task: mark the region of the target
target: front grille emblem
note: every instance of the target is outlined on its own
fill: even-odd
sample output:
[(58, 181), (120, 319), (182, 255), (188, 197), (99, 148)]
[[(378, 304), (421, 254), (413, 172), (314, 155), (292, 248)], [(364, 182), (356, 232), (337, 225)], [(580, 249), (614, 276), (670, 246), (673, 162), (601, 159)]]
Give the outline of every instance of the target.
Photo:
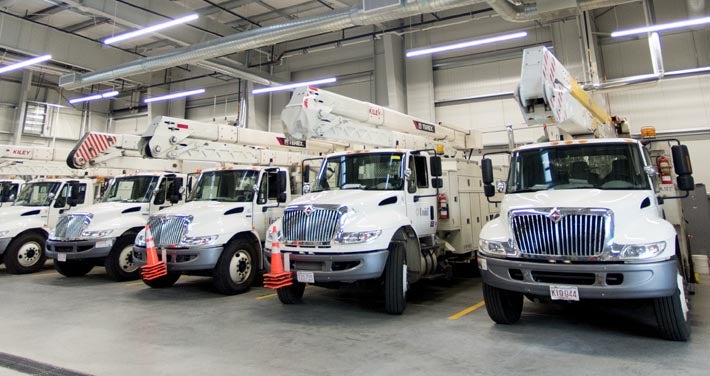
[(312, 206), (310, 204), (303, 209), (304, 214), (308, 217), (309, 216), (313, 213), (314, 210)]
[(560, 212), (557, 208), (553, 208), (548, 215), (548, 219), (549, 218), (554, 222), (552, 223), (557, 223), (561, 220), (562, 216)]

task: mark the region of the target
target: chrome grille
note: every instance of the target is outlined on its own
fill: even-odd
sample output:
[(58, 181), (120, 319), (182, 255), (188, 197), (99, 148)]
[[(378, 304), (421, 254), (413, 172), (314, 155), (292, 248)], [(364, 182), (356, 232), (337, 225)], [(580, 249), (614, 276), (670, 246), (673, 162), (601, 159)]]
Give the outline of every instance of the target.
[(343, 210), (336, 206), (314, 206), (306, 205), (302, 206), (289, 207), (285, 210), (283, 218), (283, 231), (286, 244), (294, 244), (307, 246), (328, 245), (335, 234), (338, 222), (343, 212)]
[(547, 257), (552, 256), (562, 258), (596, 257), (600, 255), (611, 239), (612, 219), (612, 212), (606, 209), (547, 208), (543, 209), (531, 209), (511, 211), (510, 220), (515, 244), (522, 254), (531, 257)]
[(187, 228), (192, 219), (192, 216), (178, 216), (154, 215), (149, 218), (148, 225), (153, 236), (155, 245), (159, 247), (178, 245), (183, 236), (187, 230)]
[(76, 239), (80, 237), (84, 229), (90, 224), (92, 215), (90, 214), (80, 214), (70, 214), (60, 217), (54, 231), (55, 237), (61, 239)]

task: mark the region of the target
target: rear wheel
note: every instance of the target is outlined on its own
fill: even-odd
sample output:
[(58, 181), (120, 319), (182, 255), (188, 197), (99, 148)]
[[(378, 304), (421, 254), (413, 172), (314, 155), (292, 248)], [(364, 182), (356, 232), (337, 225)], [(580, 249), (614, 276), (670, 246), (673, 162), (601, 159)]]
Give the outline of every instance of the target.
[(46, 238), (38, 233), (32, 232), (28, 232), (19, 236), (11, 242), (7, 249), (5, 256), (5, 263), (8, 272), (12, 274), (23, 274), (32, 273), (40, 270), (43, 266), (46, 260), (46, 254), (44, 251), (46, 244)]
[(60, 261), (54, 260), (54, 267), (56, 271), (63, 275), (67, 277), (78, 277), (83, 276), (90, 272), (93, 269), (94, 265), (92, 262), (84, 260), (76, 260)]
[(405, 248), (403, 244), (399, 243), (391, 243), (389, 249), (389, 253), (384, 272), (385, 308), (386, 312), (392, 314), (402, 314), (406, 307), (407, 275), (407, 266), (405, 260)]
[(689, 309), (686, 294), (685, 282), (680, 270), (677, 275), (676, 290), (672, 296), (657, 298), (653, 299), (653, 304), (657, 323), (661, 337), (668, 340), (679, 341), (686, 341), (690, 338)]
[(181, 276), (181, 272), (169, 272), (165, 275), (151, 280), (147, 280), (143, 279), (143, 282), (147, 285), (152, 288), (164, 288), (173, 286)]
[(135, 235), (129, 235), (131, 234), (122, 236), (117, 239), (105, 261), (105, 266), (108, 276), (115, 281), (124, 281), (136, 279), (140, 277), (139, 265), (134, 264), (132, 254)]
[(521, 317), (523, 302), (523, 294), (515, 292), (500, 289), (483, 283), (483, 292), (485, 304), (489, 317), (495, 322), (499, 324), (512, 324), (518, 321)]
[(305, 290), (306, 284), (298, 282), (295, 282), (291, 285), (286, 287), (278, 288), (277, 293), (279, 300), (284, 304), (297, 304), (302, 303), (302, 299)]
[(241, 293), (247, 291), (250, 287), (254, 280), (257, 272), (255, 252), (251, 243), (247, 241), (239, 239), (231, 242), (226, 246), (213, 272), (213, 284), (218, 291), (226, 295), (232, 295)]

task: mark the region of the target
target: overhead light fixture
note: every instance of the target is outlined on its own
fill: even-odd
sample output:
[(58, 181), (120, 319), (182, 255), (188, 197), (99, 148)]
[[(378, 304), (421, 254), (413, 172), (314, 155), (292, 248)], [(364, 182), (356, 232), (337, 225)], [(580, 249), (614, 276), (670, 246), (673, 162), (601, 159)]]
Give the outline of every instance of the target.
[(706, 24), (710, 23), (710, 17), (705, 17), (703, 18), (692, 19), (688, 20), (675, 22), (655, 25), (625, 30), (612, 32), (611, 35), (613, 37), (619, 37), (650, 32), (680, 28)]
[(89, 96), (70, 99), (69, 102), (70, 104), (74, 104), (89, 101), (108, 98), (114, 97), (118, 95), (120, 93), (117, 91), (111, 91), (105, 93), (97, 94)]
[(430, 54), (453, 50), (483, 45), (498, 42), (527, 37), (528, 33), (526, 32), (518, 32), (515, 33), (480, 39), (436, 47), (415, 50), (411, 50), (406, 53), (406, 57), (413, 57)]
[(197, 89), (181, 92), (174, 93), (156, 97), (146, 98), (143, 103), (148, 103), (165, 100), (173, 99), (193, 95), (205, 93), (205, 89), (201, 89)]
[(271, 92), (279, 91), (288, 90), (295, 88), (307, 86), (313, 86), (321, 84), (332, 83), (337, 82), (335, 77), (328, 78), (310, 81), (300, 82), (290, 84), (268, 87), (261, 88), (252, 90), (252, 94), (257, 94)]
[(162, 23), (151, 26), (145, 28), (122, 34), (104, 40), (103, 44), (111, 44), (133, 38), (139, 36), (155, 32), (164, 29), (177, 25), (195, 20), (199, 18), (199, 14), (192, 14), (187, 16), (186, 16)]
[(50, 55), (45, 55), (30, 59), (13, 64), (5, 66), (0, 68), (0, 74), (15, 70), (31, 65), (37, 64), (51, 59), (53, 57)]

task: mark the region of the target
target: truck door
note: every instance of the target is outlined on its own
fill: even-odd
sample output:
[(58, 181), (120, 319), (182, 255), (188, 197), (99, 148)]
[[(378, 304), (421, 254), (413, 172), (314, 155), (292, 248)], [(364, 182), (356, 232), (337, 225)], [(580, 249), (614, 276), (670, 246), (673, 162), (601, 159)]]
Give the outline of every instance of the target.
[(253, 222), (253, 226), (260, 236), (264, 236), (267, 226), (275, 221), (283, 215), (285, 204), (289, 189), (288, 184), (288, 176), (286, 171), (278, 168), (270, 168), (262, 171), (260, 178), (258, 191), (254, 199)]
[(67, 181), (61, 186), (54, 198), (51, 204), (48, 212), (47, 225), (50, 229), (54, 227), (60, 215), (74, 207), (83, 205), (86, 201), (87, 184), (82, 182), (74, 181)]
[(150, 212), (153, 213), (181, 202), (184, 200), (184, 194), (185, 190), (180, 188), (184, 186), (184, 179), (173, 174), (162, 176), (158, 184), (150, 204)]
[(431, 186), (428, 168), (428, 158), (424, 155), (409, 155), (406, 169), (411, 173), (406, 183), (406, 197), (407, 215), (412, 220), (412, 224), (419, 237), (435, 234), (436, 228), (436, 215), (437, 195), (436, 189)]

